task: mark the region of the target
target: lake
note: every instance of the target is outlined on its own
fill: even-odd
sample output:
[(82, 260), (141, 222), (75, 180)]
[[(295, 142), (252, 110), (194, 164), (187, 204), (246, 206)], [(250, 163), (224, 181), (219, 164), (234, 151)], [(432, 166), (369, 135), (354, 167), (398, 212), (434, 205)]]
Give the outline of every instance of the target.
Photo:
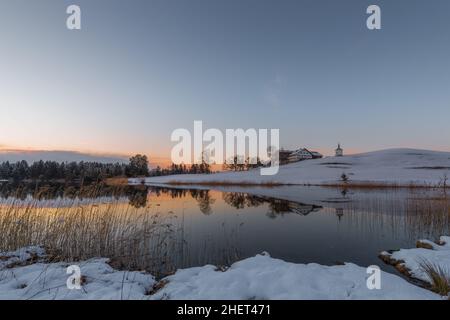
[(384, 250), (414, 247), (417, 239), (436, 239), (441, 235), (449, 235), (450, 203), (442, 190), (426, 189), (348, 189), (297, 186), (263, 187), (217, 187), (213, 189), (188, 187), (176, 188), (137, 186), (114, 187), (102, 185), (79, 187), (50, 184), (32, 185), (16, 185), (2, 184), (0, 188), (0, 250), (11, 250), (31, 244), (46, 246), (56, 260), (82, 260), (99, 256), (111, 258), (111, 263), (114, 267), (149, 271), (159, 276), (169, 274), (177, 269), (208, 264), (227, 266), (237, 261), (266, 251), (273, 257), (296, 263), (316, 263), (330, 265), (351, 262), (361, 266), (378, 265), (387, 272), (396, 273), (395, 269), (384, 264), (377, 255)]

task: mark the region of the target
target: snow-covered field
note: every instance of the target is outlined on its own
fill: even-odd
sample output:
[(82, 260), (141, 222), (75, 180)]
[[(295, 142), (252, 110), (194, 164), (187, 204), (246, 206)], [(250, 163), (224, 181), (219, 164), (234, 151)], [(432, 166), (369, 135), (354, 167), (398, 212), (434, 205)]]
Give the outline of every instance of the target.
[(336, 266), (324, 266), (316, 264), (295, 264), (272, 258), (267, 254), (263, 254), (237, 262), (227, 269), (222, 270), (210, 265), (179, 270), (173, 275), (165, 278), (158, 283), (151, 274), (140, 272), (117, 271), (107, 264), (108, 259), (92, 259), (88, 261), (73, 263), (81, 267), (82, 285), (80, 290), (69, 290), (66, 284), (69, 276), (66, 271), (70, 263), (47, 263), (44, 249), (37, 247), (30, 247), (11, 252), (0, 253), (0, 299), (174, 299), (443, 299), (438, 295), (416, 286), (397, 276), (381, 271), (381, 289), (369, 289), (366, 284), (369, 276), (366, 269), (350, 263)]
[[(317, 185), (342, 183), (341, 178), (343, 173), (347, 174), (350, 183), (365, 183), (388, 184), (403, 186), (417, 185), (422, 186), (436, 186), (442, 183), (445, 176), (450, 177), (450, 152), (443, 152), (409, 149), (391, 149), (341, 157), (328, 157), (320, 159), (309, 160), (281, 166), (278, 174), (271, 176), (261, 176), (259, 169), (243, 172), (224, 172), (207, 175), (200, 174), (196, 175), (176, 175), (146, 178), (145, 183), (156, 185), (171, 183), (208, 183), (215, 184), (219, 183), (234, 184), (268, 184), (272, 183), (283, 184)], [(130, 183), (142, 183), (144, 179), (130, 179)]]
[(141, 272), (117, 271), (107, 264), (108, 259), (92, 259), (87, 261), (74, 263), (80, 267), (82, 278), (82, 290), (69, 290), (66, 283), (71, 274), (67, 274), (67, 268), (73, 264), (64, 262), (54, 263), (45, 263), (45, 251), (39, 247), (27, 247), (14, 252), (0, 253), (0, 300), (26, 300), (30, 299), (49, 300), (59, 300), (63, 299), (72, 300), (81, 299), (98, 300), (103, 299), (108, 300), (131, 299), (136, 300), (145, 298), (147, 290), (155, 284), (154, 276)]
[(392, 253), (382, 251), (381, 256), (392, 264), (397, 266), (404, 270), (413, 277), (426, 282), (431, 283), (429, 276), (425, 271), (423, 267), (424, 262), (440, 268), (446, 272), (450, 278), (450, 237), (446, 236), (442, 236), (438, 244), (428, 240), (422, 240), (418, 241), (419, 248), (405, 249), (401, 249)]
[(439, 296), (409, 283), (400, 277), (385, 272), (381, 272), (381, 290), (369, 289), (366, 284), (368, 276), (366, 269), (350, 263), (337, 266), (324, 266), (317, 264), (295, 264), (272, 258), (267, 255), (256, 255), (258, 256), (235, 263), (226, 272), (217, 271), (215, 267), (209, 266), (180, 270), (174, 275), (167, 278), (169, 282), (162, 289), (152, 296), (152, 299), (260, 299), (339, 300), (354, 299), (358, 300), (373, 299), (442, 299)]

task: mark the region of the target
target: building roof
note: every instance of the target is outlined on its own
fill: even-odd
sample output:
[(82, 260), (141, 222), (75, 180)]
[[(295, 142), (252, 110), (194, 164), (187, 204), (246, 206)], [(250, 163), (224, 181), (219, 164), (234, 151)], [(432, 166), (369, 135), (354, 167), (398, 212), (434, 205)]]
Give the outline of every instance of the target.
[(312, 156), (322, 156), (322, 154), (319, 154), (321, 153), (315, 151), (311, 151), (305, 148), (302, 148), (298, 149), (292, 152), (291, 155), (294, 156), (297, 154), (304, 152), (310, 154)]
[(311, 154), (319, 156), (319, 155), (322, 156), (322, 154), (318, 152), (314, 151), (310, 151)]

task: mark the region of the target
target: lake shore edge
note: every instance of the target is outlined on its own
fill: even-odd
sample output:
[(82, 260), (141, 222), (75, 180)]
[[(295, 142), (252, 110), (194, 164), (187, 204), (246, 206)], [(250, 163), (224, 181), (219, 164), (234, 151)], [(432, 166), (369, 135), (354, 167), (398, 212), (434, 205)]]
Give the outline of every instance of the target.
[[(153, 300), (170, 299), (178, 300), (205, 299), (263, 299), (276, 300), (281, 299), (306, 300), (313, 299), (336, 300), (354, 299), (358, 300), (375, 299), (420, 299), (444, 300), (449, 298), (431, 291), (432, 285), (426, 289), (399, 276), (382, 271), (380, 288), (369, 288), (367, 269), (352, 263), (345, 263), (341, 265), (327, 266), (314, 263), (304, 264), (292, 263), (270, 257), (266, 252), (238, 261), (227, 267), (219, 267), (210, 265), (179, 269), (172, 275), (157, 279), (148, 272), (119, 270), (113, 268), (108, 258), (93, 258), (85, 261), (67, 262), (62, 261), (54, 262), (43, 247), (36, 246), (22, 248), (15, 251), (0, 253), (0, 300), (19, 299), (105, 299), (118, 300), (129, 299), (134, 300), (149, 299)], [(417, 261), (425, 255), (429, 261), (444, 268), (450, 268), (450, 237), (443, 237), (437, 242), (418, 240), (418, 248), (379, 253), (384, 262), (399, 266), (406, 270), (405, 275), (430, 284), (430, 280), (421, 270)], [(80, 268), (80, 286), (78, 290), (69, 287), (70, 272), (66, 269), (74, 265)]]

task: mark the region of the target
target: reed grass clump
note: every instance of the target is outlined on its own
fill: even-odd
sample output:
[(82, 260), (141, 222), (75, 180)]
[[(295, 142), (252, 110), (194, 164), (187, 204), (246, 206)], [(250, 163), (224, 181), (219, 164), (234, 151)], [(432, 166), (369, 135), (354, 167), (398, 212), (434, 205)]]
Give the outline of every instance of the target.
[(437, 264), (433, 263), (429, 261), (424, 261), (420, 263), (420, 266), (424, 272), (425, 272), (429, 279), (431, 284), (431, 290), (443, 296), (447, 296), (450, 292), (450, 272), (446, 269)]

